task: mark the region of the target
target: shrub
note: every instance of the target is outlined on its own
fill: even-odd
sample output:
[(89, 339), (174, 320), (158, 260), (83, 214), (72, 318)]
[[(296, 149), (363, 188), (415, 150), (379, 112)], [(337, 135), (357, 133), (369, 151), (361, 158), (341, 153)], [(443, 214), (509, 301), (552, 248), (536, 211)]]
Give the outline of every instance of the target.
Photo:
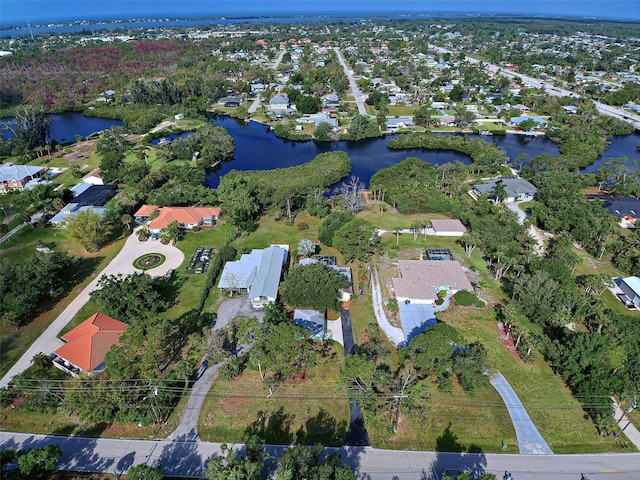
[(387, 303), (388, 308), (392, 311), (396, 313), (399, 309), (398, 303), (397, 299), (393, 298), (390, 298)]
[(305, 222), (302, 222), (297, 225), (298, 230), (303, 231), (309, 229), (309, 225)]
[(226, 360), (219, 368), (218, 373), (220, 378), (227, 381), (233, 380), (235, 378), (243, 372), (245, 367), (245, 363), (244, 358), (240, 357), (237, 357)]
[(480, 301), (476, 295), (468, 291), (462, 290), (455, 293), (454, 296), (456, 303), (461, 306), (473, 306), (471, 305), (477, 306), (478, 303), (481, 303), (483, 307), (485, 305)]

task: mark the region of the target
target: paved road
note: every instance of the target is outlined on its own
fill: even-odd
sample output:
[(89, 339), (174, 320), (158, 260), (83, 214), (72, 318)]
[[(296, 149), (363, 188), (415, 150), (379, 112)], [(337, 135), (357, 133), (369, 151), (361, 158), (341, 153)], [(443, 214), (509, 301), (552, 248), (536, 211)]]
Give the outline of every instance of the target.
[(386, 317), (382, 303), (382, 296), (376, 270), (373, 268), (371, 271), (372, 293), (372, 300), (375, 316), (378, 324), (388, 338), (392, 342), (397, 346), (405, 342), (406, 338), (402, 329), (392, 326)]
[(89, 299), (89, 293), (96, 289), (99, 279), (104, 275), (129, 274), (139, 270), (133, 268), (133, 261), (143, 254), (157, 252), (166, 256), (165, 262), (160, 266), (147, 271), (148, 275), (157, 276), (163, 275), (171, 268), (176, 269), (184, 262), (184, 255), (178, 248), (168, 245), (164, 245), (159, 241), (152, 241), (140, 242), (135, 235), (131, 235), (127, 240), (122, 249), (103, 271), (98, 274), (77, 297), (73, 299), (65, 309), (29, 348), (0, 381), (0, 387), (6, 387), (13, 376), (17, 375), (30, 366), (32, 357), (36, 354), (43, 352), (48, 354), (63, 345), (57, 337), (59, 333), (73, 318)]
[(340, 63), (344, 70), (345, 74), (348, 78), (351, 90), (359, 111), (360, 115), (367, 115), (365, 107), (363, 97), (357, 85), (354, 77), (351, 71), (344, 60), (338, 47), (334, 47), (337, 56)]
[[(580, 96), (574, 92), (554, 85), (545, 81), (509, 70), (495, 65), (486, 63), (470, 57), (466, 57), (466, 60), (473, 64), (483, 63), (486, 70), (491, 73), (497, 73), (499, 70), (501, 74), (511, 78), (518, 77), (527, 85), (544, 90), (546, 94), (559, 97), (567, 97), (580, 98)], [(613, 117), (626, 122), (633, 124), (636, 129), (640, 129), (640, 115), (625, 111), (624, 109), (608, 105), (597, 101), (593, 101), (596, 108), (601, 114)], [(451, 53), (451, 51), (440, 47), (433, 47), (439, 52), (443, 53), (447, 52)]]
[(255, 113), (260, 106), (261, 102), (261, 96), (258, 94), (250, 106), (249, 105), (248, 112), (250, 114)]
[(551, 455), (553, 452), (542, 437), (533, 423), (517, 395), (502, 374), (498, 372), (497, 375), (490, 378), (491, 383), (501, 396), (506, 406), (515, 429), (520, 453), (526, 455)]
[(279, 66), (286, 52), (286, 49), (282, 49), (279, 55), (271, 68), (274, 70), (276, 70)]
[[(370, 480), (439, 480), (445, 468), (452, 473), (469, 468), (476, 473), (488, 471), (501, 477), (506, 469), (518, 480), (579, 480), (582, 472), (591, 480), (627, 480), (640, 478), (640, 454), (547, 455), (471, 454), (380, 450), (368, 447), (344, 447), (337, 450), (342, 456), (344, 462), (352, 467), (363, 478)], [(162, 465), (169, 476), (202, 478), (206, 463), (209, 458), (220, 453), (220, 443), (184, 441), (180, 439), (172, 441), (159, 441), (104, 439), (76, 437), (62, 437), (0, 432), (0, 448), (37, 448), (53, 443), (58, 444), (64, 453), (57, 467), (63, 470), (121, 473), (136, 464)], [(265, 447), (271, 453), (276, 455), (283, 451), (282, 447)]]
[[(205, 399), (218, 375), (218, 369), (221, 363), (209, 366), (205, 357), (201, 365), (203, 372), (192, 386), (189, 399), (180, 417), (179, 427), (166, 439), (192, 442), (198, 440), (197, 428), (199, 416)], [(221, 304), (217, 312), (217, 317), (212, 330), (222, 330), (235, 318), (239, 316), (256, 317), (261, 319), (265, 316), (263, 311), (254, 311), (251, 307), (247, 296), (243, 296), (227, 300)]]

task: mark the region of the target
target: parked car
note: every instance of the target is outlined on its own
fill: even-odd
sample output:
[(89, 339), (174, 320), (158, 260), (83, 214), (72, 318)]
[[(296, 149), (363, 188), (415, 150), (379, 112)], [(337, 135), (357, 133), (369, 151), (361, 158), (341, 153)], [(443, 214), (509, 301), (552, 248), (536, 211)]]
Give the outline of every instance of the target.
[(153, 233), (151, 237), (152, 240), (158, 240), (159, 236), (158, 233)]
[(174, 271), (173, 269), (169, 269), (166, 273), (164, 277), (165, 280), (168, 281), (172, 278)]

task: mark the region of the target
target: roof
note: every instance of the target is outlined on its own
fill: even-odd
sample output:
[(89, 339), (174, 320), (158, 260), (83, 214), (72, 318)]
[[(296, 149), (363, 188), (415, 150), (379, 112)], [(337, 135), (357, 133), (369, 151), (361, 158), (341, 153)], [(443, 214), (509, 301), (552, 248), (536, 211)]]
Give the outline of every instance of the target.
[(91, 183), (89, 188), (85, 190), (74, 198), (74, 203), (77, 203), (82, 206), (103, 206), (117, 194), (118, 185), (91, 185)]
[(466, 229), (459, 219), (435, 219), (431, 221), (431, 223), (433, 228), (436, 232), (440, 231), (455, 232), (466, 232)]
[(636, 294), (640, 295), (640, 278), (636, 276), (633, 276), (629, 277), (623, 278), (623, 282), (631, 288)]
[(197, 224), (203, 221), (204, 218), (210, 218), (220, 215), (221, 209), (217, 207), (163, 207), (157, 217), (149, 223), (148, 228), (151, 229), (159, 229), (166, 228), (171, 222), (176, 221), (180, 224)]
[(546, 125), (548, 122), (540, 117), (534, 116), (523, 115), (523, 116), (516, 117), (512, 117), (510, 120), (512, 124), (518, 124), (527, 120), (532, 120), (537, 124), (542, 125)]
[(295, 309), (293, 317), (293, 322), (311, 331), (312, 335), (322, 335), (324, 332), (325, 314), (316, 310), (300, 309)]
[(525, 194), (535, 195), (537, 192), (537, 188), (527, 181), (519, 178), (500, 178), (488, 180), (486, 184), (475, 184), (473, 188), (481, 194), (493, 194), (493, 189), (498, 181), (502, 181), (508, 198), (515, 197)]
[(87, 372), (93, 371), (104, 362), (105, 355), (113, 344), (119, 344), (119, 338), (126, 328), (126, 324), (105, 314), (98, 312), (73, 329), (62, 337), (67, 343), (55, 351), (55, 354)]
[(283, 266), (287, 257), (287, 251), (278, 246), (271, 246), (264, 250), (254, 281), (249, 290), (249, 298), (265, 297), (270, 298), (276, 298)]
[(156, 205), (149, 205), (145, 204), (140, 207), (134, 214), (135, 217), (147, 217), (149, 216), (156, 211), (159, 207)]
[(43, 166), (30, 166), (16, 165), (12, 163), (4, 163), (0, 168), (0, 182), (7, 182), (13, 180), (22, 180), (28, 177), (36, 175), (47, 168)]
[(613, 197), (603, 203), (603, 207), (612, 215), (617, 217), (632, 216), (636, 218), (640, 217), (640, 200), (633, 197)]
[(465, 290), (472, 291), (473, 287), (467, 278), (460, 264), (454, 260), (398, 260), (399, 277), (392, 280), (395, 292), (397, 297), (424, 299), (436, 299), (436, 289)]
[(254, 249), (248, 254), (243, 254), (239, 260), (226, 262), (219, 280), (218, 287), (222, 289), (231, 287), (234, 289), (248, 289), (252, 284), (256, 274), (262, 258), (263, 250)]
[(288, 105), (289, 101), (288, 97), (287, 97), (279, 95), (272, 97), (269, 103), (271, 104), (275, 104)]
[(70, 188), (70, 190), (72, 193), (74, 197), (75, 197), (81, 194), (91, 187), (92, 185), (88, 183), (82, 182), (78, 184), (77, 184)]
[(93, 206), (89, 205), (85, 206), (81, 206), (77, 203), (69, 203), (53, 217), (49, 221), (49, 223), (54, 224), (59, 224), (67, 221), (68, 218), (82, 212), (91, 210), (101, 218), (104, 218), (106, 207), (98, 206)]

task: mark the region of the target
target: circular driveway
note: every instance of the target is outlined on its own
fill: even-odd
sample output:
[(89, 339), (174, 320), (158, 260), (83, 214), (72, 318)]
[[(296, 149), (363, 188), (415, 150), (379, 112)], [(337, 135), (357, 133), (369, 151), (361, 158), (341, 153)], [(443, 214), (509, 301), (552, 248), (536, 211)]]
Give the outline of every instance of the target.
[(171, 245), (164, 245), (159, 241), (148, 240), (144, 242), (140, 242), (135, 234), (131, 234), (120, 252), (69, 304), (65, 309), (33, 343), (0, 381), (0, 387), (6, 387), (13, 376), (22, 372), (30, 366), (32, 357), (41, 352), (49, 354), (64, 344), (57, 337), (59, 333), (74, 317), (90, 298), (89, 293), (96, 289), (99, 279), (104, 275), (130, 274), (143, 271), (133, 266), (133, 261), (142, 255), (149, 253), (162, 253), (166, 258), (162, 265), (145, 272), (152, 276), (163, 276), (170, 268), (177, 269), (184, 261), (184, 254), (177, 248)]

